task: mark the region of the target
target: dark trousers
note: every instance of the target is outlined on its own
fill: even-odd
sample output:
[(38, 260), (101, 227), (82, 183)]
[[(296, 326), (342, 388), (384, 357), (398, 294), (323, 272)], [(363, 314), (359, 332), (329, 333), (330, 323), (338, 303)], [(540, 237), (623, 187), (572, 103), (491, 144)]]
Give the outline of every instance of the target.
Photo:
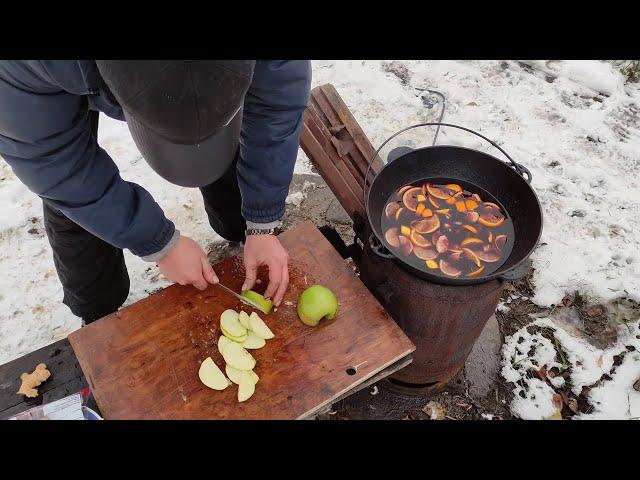
[[(87, 323), (114, 312), (123, 304), (129, 293), (130, 282), (122, 250), (109, 244), (87, 231), (50, 205), (47, 200), (43, 200), (45, 229), (53, 252), (54, 263), (64, 291), (63, 303), (69, 306), (73, 314), (80, 317)], [(200, 189), (202, 194), (205, 208), (211, 227), (221, 236), (230, 241), (244, 241), (246, 224), (241, 214), (241, 196), (236, 175), (237, 154), (236, 158), (227, 172), (215, 182)], [(93, 133), (97, 138), (98, 112), (91, 112)]]

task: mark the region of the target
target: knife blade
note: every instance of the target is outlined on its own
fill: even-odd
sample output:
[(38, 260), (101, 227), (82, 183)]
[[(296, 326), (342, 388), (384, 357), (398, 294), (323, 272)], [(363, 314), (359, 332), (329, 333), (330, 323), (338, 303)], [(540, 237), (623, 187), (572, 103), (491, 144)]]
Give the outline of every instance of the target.
[(242, 302), (256, 309), (261, 310), (261, 308), (256, 304), (248, 299), (244, 297), (243, 297), (224, 285), (218, 282), (216, 285), (231, 295), (235, 297)]

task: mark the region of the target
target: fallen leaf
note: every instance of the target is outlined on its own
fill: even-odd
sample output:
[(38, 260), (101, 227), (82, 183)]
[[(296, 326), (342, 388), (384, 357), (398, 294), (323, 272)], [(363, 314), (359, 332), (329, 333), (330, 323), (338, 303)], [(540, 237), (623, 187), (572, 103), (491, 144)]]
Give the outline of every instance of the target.
[(536, 373), (536, 374), (540, 380), (545, 381), (546, 381), (547, 375), (547, 367), (546, 365), (542, 365), (544, 366), (539, 370)]
[(597, 360), (597, 362), (596, 362), (599, 367), (602, 367), (603, 363), (603, 357), (604, 356), (600, 355)]
[(577, 400), (575, 398), (571, 398), (567, 404), (570, 409), (575, 413), (579, 413), (579, 408)]
[(603, 313), (603, 309), (601, 305), (596, 305), (591, 307), (586, 311), (587, 315), (591, 318), (601, 315)]
[(431, 401), (422, 407), (423, 412), (429, 416), (431, 420), (443, 420), (446, 415), (446, 410), (439, 402)]
[(556, 393), (553, 396), (553, 404), (556, 409), (561, 410), (563, 405), (563, 400), (561, 395)]
[(567, 296), (568, 297), (563, 298), (561, 302), (563, 306), (568, 307), (572, 305), (573, 304), (573, 300), (571, 297)]

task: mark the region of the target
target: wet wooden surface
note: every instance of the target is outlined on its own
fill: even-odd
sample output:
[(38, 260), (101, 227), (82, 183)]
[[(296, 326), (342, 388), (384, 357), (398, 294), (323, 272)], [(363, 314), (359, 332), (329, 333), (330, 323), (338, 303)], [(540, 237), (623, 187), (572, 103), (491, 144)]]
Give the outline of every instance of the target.
[[(257, 361), (255, 372), (261, 377), (253, 397), (244, 403), (237, 403), (237, 386), (233, 385), (220, 393), (201, 385), (197, 374), (200, 362), (210, 355), (222, 369), (225, 363), (215, 347), (219, 336), (219, 315), (227, 308), (251, 310), (231, 296), (212, 286), (202, 292), (187, 286), (173, 285), (71, 334), (69, 338), (103, 415), (108, 419), (287, 419), (304, 418), (328, 405), (410, 354), (416, 348), (311, 222), (305, 222), (278, 237), (289, 251), (291, 285), (280, 308), (263, 318), (276, 335), (263, 349), (251, 351)], [(333, 321), (322, 321), (318, 327), (307, 327), (298, 320), (295, 305), (301, 291), (315, 283), (323, 284), (335, 292), (340, 303), (340, 312)], [(238, 292), (243, 280), (243, 267), (240, 259), (232, 257), (214, 266), (223, 283)], [(266, 271), (261, 271), (262, 287), (266, 286)]]
[[(0, 419), (5, 419), (41, 404), (55, 401), (75, 393), (88, 386), (72, 348), (67, 339), (63, 339), (0, 366)], [(37, 388), (39, 395), (32, 399), (16, 394), (21, 384), (20, 377), (22, 373), (31, 373), (39, 363), (45, 363), (52, 375)]]

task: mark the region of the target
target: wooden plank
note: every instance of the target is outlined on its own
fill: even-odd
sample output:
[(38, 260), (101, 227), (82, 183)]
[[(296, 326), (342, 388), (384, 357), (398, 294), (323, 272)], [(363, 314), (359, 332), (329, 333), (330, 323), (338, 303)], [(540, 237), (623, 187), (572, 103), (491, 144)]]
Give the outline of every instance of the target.
[[(341, 161), (335, 150), (322, 130), (325, 126), (320, 123), (312, 110), (305, 111), (305, 126), (308, 128), (311, 138), (301, 137), (301, 144), (305, 152), (309, 149), (315, 165), (335, 195), (340, 199), (340, 192), (347, 191), (355, 199), (355, 203), (347, 205), (351, 208), (345, 209), (351, 216), (353, 211), (364, 213), (364, 203), (362, 195), (362, 188), (356, 179), (349, 170), (343, 161)], [(309, 147), (306, 143), (310, 143)], [(316, 147), (314, 151), (312, 147)]]
[[(329, 243), (311, 222), (305, 222), (279, 236), (290, 256), (290, 287), (280, 308), (264, 318), (276, 335), (264, 348), (252, 352), (257, 361), (256, 372), (260, 378), (254, 396), (247, 402), (237, 403), (237, 387), (233, 386), (220, 393), (201, 385), (197, 374), (199, 363), (210, 355), (221, 368), (224, 364), (215, 346), (219, 335), (219, 314), (227, 308), (249, 309), (233, 297), (213, 286), (202, 292), (188, 286), (173, 285), (71, 334), (69, 338), (104, 417), (110, 419), (136, 418), (141, 419), (290, 419), (303, 418), (334, 401), (413, 352), (415, 347)], [(326, 285), (336, 293), (340, 302), (340, 311), (334, 320), (321, 322), (316, 328), (304, 326), (297, 317), (295, 304), (301, 292), (314, 283)], [(238, 291), (243, 281), (243, 268), (240, 259), (232, 257), (214, 266), (222, 282)], [(265, 288), (267, 272), (262, 269), (258, 274)], [(357, 365), (357, 372), (350, 376), (346, 370)]]
[[(308, 111), (310, 127), (315, 134), (322, 137), (322, 145), (325, 151), (335, 165), (341, 172), (345, 180), (352, 186), (352, 190), (357, 193), (362, 197), (364, 176), (351, 161), (350, 157), (340, 155), (334, 142), (335, 137), (331, 134), (328, 127), (322, 121), (315, 110)], [(314, 126), (318, 131), (313, 130)]]
[(355, 387), (344, 394), (331, 401), (330, 404), (321, 406), (315, 411), (309, 413), (308, 415), (300, 419), (311, 419), (316, 417), (316, 416), (329, 411), (333, 405), (365, 388), (366, 388), (389, 376), (407, 366), (412, 362), (412, 356), (408, 355), (384, 369), (364, 382)]
[[(317, 88), (325, 95), (327, 100), (335, 110), (340, 123), (344, 124), (360, 151), (363, 157), (367, 162), (373, 158), (376, 151), (360, 126), (332, 84), (325, 84)], [(384, 164), (378, 156), (374, 161), (372, 167), (375, 172), (379, 171), (384, 165)]]
[[(87, 383), (81, 370), (72, 348), (67, 339), (63, 339), (0, 366), (0, 418), (4, 419), (43, 403), (49, 403), (77, 392), (86, 387)], [(20, 375), (26, 372), (31, 373), (39, 363), (45, 363), (51, 373), (51, 377), (38, 388), (39, 396), (32, 400), (16, 393), (21, 385)]]
[(364, 205), (361, 199), (353, 193), (350, 186), (343, 178), (341, 173), (322, 148), (317, 139), (310, 129), (315, 127), (308, 122), (305, 122), (301, 133), (301, 146), (309, 158), (313, 160), (314, 164), (328, 184), (334, 194), (347, 213), (353, 218), (354, 212), (364, 214)]

